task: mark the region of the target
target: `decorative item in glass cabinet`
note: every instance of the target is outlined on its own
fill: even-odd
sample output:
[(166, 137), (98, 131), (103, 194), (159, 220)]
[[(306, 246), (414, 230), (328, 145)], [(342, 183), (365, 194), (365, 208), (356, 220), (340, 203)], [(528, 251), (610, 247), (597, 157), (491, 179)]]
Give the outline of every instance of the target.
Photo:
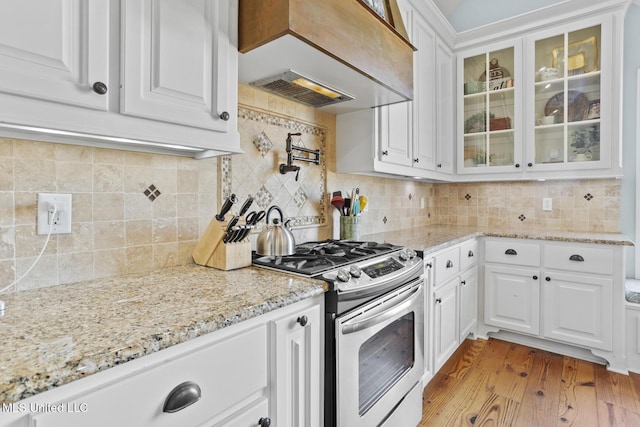
[[(599, 62), (598, 55), (597, 40), (596, 35), (582, 40), (574, 42), (568, 44), (567, 71), (569, 76), (582, 74), (597, 71)], [(558, 46), (552, 50), (552, 67), (562, 68), (565, 60), (564, 46)]]
[(595, 154), (599, 154), (600, 138), (600, 129), (598, 124), (590, 127), (582, 127), (573, 131), (571, 138), (573, 142), (569, 145), (573, 148), (573, 161), (588, 161), (593, 160)]
[[(487, 115), (485, 111), (475, 114), (470, 117), (465, 121), (464, 130), (465, 133), (471, 133), (486, 132), (486, 121)], [(495, 118), (495, 114), (490, 114), (490, 119)]]

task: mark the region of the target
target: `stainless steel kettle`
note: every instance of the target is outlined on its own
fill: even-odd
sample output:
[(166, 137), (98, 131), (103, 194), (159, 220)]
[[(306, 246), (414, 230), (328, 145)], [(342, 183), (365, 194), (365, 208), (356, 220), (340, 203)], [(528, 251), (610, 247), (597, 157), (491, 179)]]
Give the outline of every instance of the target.
[[(295, 239), (292, 233), (288, 228), (288, 221), (283, 224), (284, 220), (284, 216), (282, 210), (276, 205), (269, 207), (266, 216), (266, 228), (260, 232), (257, 239), (256, 254), (264, 256), (287, 256), (295, 253)], [(273, 210), (277, 210), (280, 215), (280, 219), (274, 217), (273, 224), (269, 224), (270, 215)]]

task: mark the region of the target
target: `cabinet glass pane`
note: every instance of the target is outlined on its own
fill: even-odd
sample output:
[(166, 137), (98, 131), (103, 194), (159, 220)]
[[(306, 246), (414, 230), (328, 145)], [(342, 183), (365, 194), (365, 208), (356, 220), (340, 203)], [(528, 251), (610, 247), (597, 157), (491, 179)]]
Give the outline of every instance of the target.
[(546, 126), (537, 128), (535, 132), (536, 143), (535, 148), (535, 161), (537, 164), (560, 163), (564, 163), (566, 158), (565, 156), (564, 135), (564, 126)]
[(486, 166), (486, 136), (483, 134), (480, 135), (466, 136), (464, 138), (464, 167), (473, 167)]
[(485, 82), (480, 81), (481, 74), (485, 73), (486, 67), (486, 54), (482, 54), (474, 57), (465, 58), (464, 63), (464, 94), (469, 95), (483, 92), (486, 88)]
[(601, 26), (596, 26), (535, 41), (535, 68), (536, 74), (534, 110), (535, 118), (535, 163), (558, 163), (592, 161), (600, 161), (600, 97), (601, 89), (600, 58)]
[(505, 49), (497, 50), (464, 59), (464, 167), (499, 166), (505, 166), (513, 164), (514, 154), (514, 135), (515, 101), (513, 73), (515, 69), (514, 58), (514, 48), (510, 47)]
[(489, 137), (489, 148), (488, 152), (489, 166), (506, 166), (514, 164), (514, 135), (513, 131), (507, 131), (505, 132), (501, 132), (491, 133)]
[(568, 127), (569, 135), (568, 160), (571, 162), (592, 161), (596, 161), (600, 160), (600, 126), (598, 122), (594, 124), (585, 124), (573, 125)]

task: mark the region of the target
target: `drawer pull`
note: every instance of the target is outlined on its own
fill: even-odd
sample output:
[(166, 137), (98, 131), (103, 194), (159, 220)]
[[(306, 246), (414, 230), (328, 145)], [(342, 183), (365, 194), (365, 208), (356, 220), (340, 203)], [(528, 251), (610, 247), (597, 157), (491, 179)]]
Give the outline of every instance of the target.
[(474, 257), (474, 254), (472, 250), (469, 250), (468, 255), (469, 258)]
[(441, 302), (442, 304), (442, 300), (441, 298), (437, 298), (436, 297), (435, 302), (440, 304)]
[(270, 427), (271, 423), (271, 419), (267, 417), (263, 417), (265, 418), (260, 418), (259, 422), (258, 420), (258, 425), (261, 427)]
[(512, 249), (508, 249), (505, 251), (505, 255), (517, 255), (517, 254), (516, 250)]
[(464, 286), (466, 286), (466, 281), (462, 280), (464, 281), (461, 281), (461, 284)]
[(447, 268), (453, 268), (453, 266), (454, 266), (452, 261), (451, 260), (447, 260), (446, 267)]
[(170, 413), (174, 413), (183, 409), (200, 400), (201, 396), (201, 389), (195, 382), (187, 381), (177, 386), (171, 391), (164, 404), (163, 408), (163, 412)]
[(308, 319), (306, 315), (302, 315), (297, 318), (297, 322), (303, 327), (305, 327), (308, 323)]
[(581, 255), (575, 254), (569, 257), (570, 260), (573, 261), (584, 262), (584, 258)]

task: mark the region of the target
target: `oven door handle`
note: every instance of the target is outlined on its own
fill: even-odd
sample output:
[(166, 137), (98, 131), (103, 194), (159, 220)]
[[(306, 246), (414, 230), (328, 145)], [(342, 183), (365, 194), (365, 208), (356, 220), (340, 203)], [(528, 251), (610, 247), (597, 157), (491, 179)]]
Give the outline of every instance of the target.
[(399, 313), (406, 309), (408, 306), (412, 305), (416, 296), (422, 288), (422, 284), (412, 289), (408, 294), (398, 301), (394, 301), (394, 304), (389, 308), (379, 313), (376, 313), (364, 320), (351, 324), (344, 325), (342, 328), (342, 334), (345, 335), (361, 331), (362, 330), (370, 328), (375, 325), (386, 321), (394, 317)]

